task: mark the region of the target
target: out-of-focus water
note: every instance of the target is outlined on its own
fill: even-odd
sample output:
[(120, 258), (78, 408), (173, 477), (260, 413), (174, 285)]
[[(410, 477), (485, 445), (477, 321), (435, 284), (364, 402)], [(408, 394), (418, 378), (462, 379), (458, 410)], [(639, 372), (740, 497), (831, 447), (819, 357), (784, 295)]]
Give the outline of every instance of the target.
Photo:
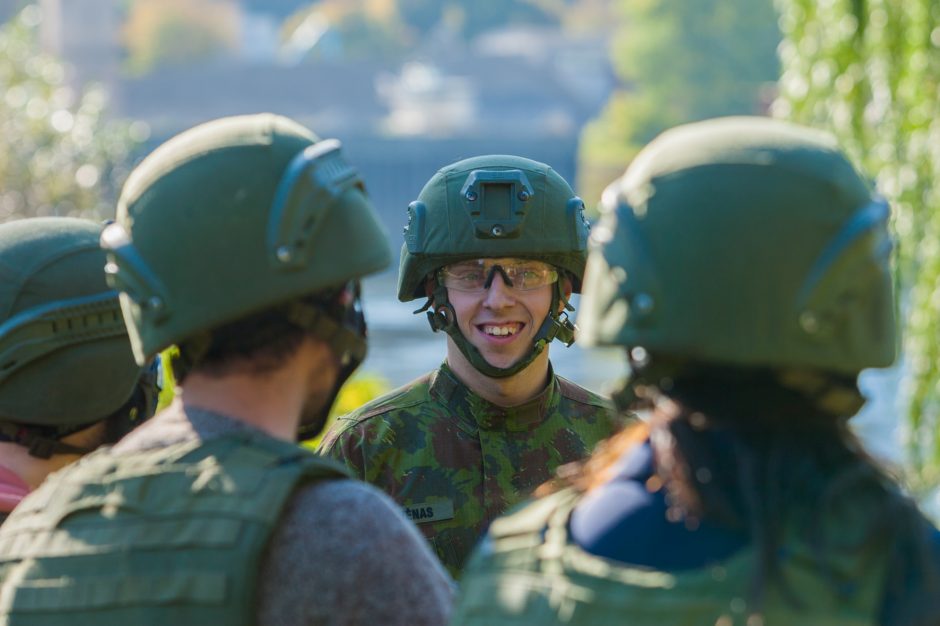
[[(412, 314), (424, 301), (401, 303), (396, 299), (396, 279), (394, 274), (387, 273), (367, 280), (364, 286), (364, 306), (370, 333), (369, 354), (360, 371), (381, 375), (393, 386), (402, 385), (437, 367), (445, 356), (445, 334), (432, 332), (424, 314)], [(868, 401), (863, 411), (851, 421), (870, 452), (878, 458), (891, 464), (900, 463), (903, 459), (900, 430), (897, 424), (899, 375), (895, 369), (865, 371), (859, 381)], [(575, 344), (568, 349), (555, 341), (551, 346), (551, 359), (556, 372), (592, 390), (605, 393), (626, 373), (625, 359), (619, 349), (584, 349)], [(577, 295), (572, 301), (577, 307)]]

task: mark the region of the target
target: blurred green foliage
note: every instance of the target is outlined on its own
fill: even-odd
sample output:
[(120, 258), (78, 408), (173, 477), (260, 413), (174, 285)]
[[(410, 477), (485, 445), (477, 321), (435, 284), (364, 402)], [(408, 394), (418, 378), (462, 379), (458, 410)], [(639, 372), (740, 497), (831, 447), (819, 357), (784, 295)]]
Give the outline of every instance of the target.
[(239, 20), (235, 5), (217, 0), (127, 0), (123, 37), (126, 51), (125, 68), (132, 75), (143, 75), (157, 67), (167, 65), (181, 65), (221, 57), (235, 48), (238, 36)]
[(295, 38), (310, 39), (309, 49), (303, 52), (303, 60), (314, 61), (325, 59), (365, 59), (370, 58), (393, 59), (401, 56), (406, 52), (409, 42), (407, 30), (395, 12), (394, 2), (387, 0), (377, 3), (371, 3), (366, 0), (323, 0), (303, 7), (287, 18), (281, 26), (282, 37), (290, 48)]
[(157, 413), (171, 404), (176, 395), (176, 386), (175, 377), (173, 371), (173, 360), (179, 356), (179, 349), (174, 345), (162, 351), (159, 356), (161, 363), (162, 376), (160, 382), (160, 391), (156, 409)]
[(333, 406), (326, 424), (323, 430), (317, 437), (304, 441), (303, 445), (315, 451), (329, 427), (337, 417), (347, 414), (376, 398), (390, 391), (391, 387), (387, 380), (377, 375), (366, 372), (358, 372), (343, 386)]
[(345, 15), (336, 28), (342, 34), (343, 50), (346, 57), (351, 59), (377, 57), (384, 58), (392, 58), (403, 55), (407, 48), (404, 39), (400, 37), (393, 24), (384, 20), (371, 19), (368, 15), (356, 12)]
[(304, 7), (285, 20), (282, 30), (288, 38), (311, 17), (318, 21), (317, 27), (328, 27), (329, 31), (306, 58), (313, 60), (335, 57), (350, 58), (379, 58), (386, 59), (402, 56), (425, 39), (448, 35), (466, 40), (488, 30), (518, 23), (531, 24), (559, 24), (573, 7), (563, 0), (451, 0), (443, 2), (424, 0), (319, 0)]
[(604, 186), (621, 173), (639, 149), (662, 131), (678, 124), (722, 115), (762, 113), (770, 99), (769, 88), (779, 75), (776, 51), (780, 38), (773, 0), (615, 0), (620, 24), (611, 45), (612, 63), (625, 88), (612, 95), (600, 117), (588, 124), (581, 135), (578, 190), (590, 207), (596, 202)]
[(909, 427), (908, 446), (920, 484), (936, 486), (940, 479), (940, 193), (935, 182), (940, 179), (940, 4), (933, 0), (777, 0), (785, 39), (781, 47), (782, 74), (779, 98), (773, 105), (774, 115), (829, 129), (834, 132), (862, 169), (877, 176), (878, 187), (894, 205), (893, 226), (899, 242), (898, 271), (902, 320), (904, 325), (905, 386), (902, 402), (906, 404)]
[(515, 23), (536, 24), (548, 24), (557, 23), (557, 19), (550, 8), (532, 0), (450, 0), (442, 2), (434, 0), (397, 0), (398, 10), (404, 23), (414, 29), (420, 38), (426, 35), (439, 24), (445, 23), (452, 27), (465, 38), (469, 39), (487, 30)]
[(39, 9), (31, 4), (0, 28), (0, 221), (23, 217), (51, 215), (80, 216), (98, 219), (113, 216), (115, 195), (127, 172), (127, 164), (136, 140), (146, 137), (146, 127), (106, 120), (106, 101), (103, 90), (93, 87), (77, 93), (66, 84), (66, 70), (57, 60), (41, 52), (38, 42)]

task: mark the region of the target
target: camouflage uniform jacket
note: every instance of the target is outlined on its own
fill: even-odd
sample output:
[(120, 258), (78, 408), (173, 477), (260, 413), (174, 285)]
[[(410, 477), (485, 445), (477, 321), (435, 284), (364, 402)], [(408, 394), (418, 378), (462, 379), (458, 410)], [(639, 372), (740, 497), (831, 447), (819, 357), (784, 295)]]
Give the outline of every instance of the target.
[(407, 516), (417, 524), (451, 574), (457, 577), (472, 549), (492, 520), (528, 496), (537, 486), (551, 478), (558, 466), (588, 456), (596, 444), (617, 431), (622, 423), (607, 400), (550, 372), (551, 382), (539, 396), (519, 406), (503, 408), (486, 401), (467, 388), (444, 363), (441, 368), (337, 420), (320, 445), (320, 452), (344, 463), (354, 475), (382, 489), (402, 506)]

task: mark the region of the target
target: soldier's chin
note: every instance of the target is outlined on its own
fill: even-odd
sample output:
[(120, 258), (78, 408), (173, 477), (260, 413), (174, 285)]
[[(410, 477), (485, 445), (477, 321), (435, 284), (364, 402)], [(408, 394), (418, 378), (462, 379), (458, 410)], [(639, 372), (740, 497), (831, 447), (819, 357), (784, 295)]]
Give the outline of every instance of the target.
[(496, 368), (505, 369), (511, 368), (524, 359), (527, 353), (518, 356), (506, 355), (489, 355), (483, 354), (484, 360), (491, 366)]

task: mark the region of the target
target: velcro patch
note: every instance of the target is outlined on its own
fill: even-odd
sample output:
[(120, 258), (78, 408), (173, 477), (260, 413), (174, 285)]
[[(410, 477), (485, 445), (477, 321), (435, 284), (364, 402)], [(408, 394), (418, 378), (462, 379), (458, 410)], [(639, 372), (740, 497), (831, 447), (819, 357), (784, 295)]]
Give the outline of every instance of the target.
[(404, 506), (403, 511), (410, 520), (417, 524), (432, 522), (450, 519), (454, 518), (454, 509), (452, 500), (442, 500), (442, 501), (413, 504)]

